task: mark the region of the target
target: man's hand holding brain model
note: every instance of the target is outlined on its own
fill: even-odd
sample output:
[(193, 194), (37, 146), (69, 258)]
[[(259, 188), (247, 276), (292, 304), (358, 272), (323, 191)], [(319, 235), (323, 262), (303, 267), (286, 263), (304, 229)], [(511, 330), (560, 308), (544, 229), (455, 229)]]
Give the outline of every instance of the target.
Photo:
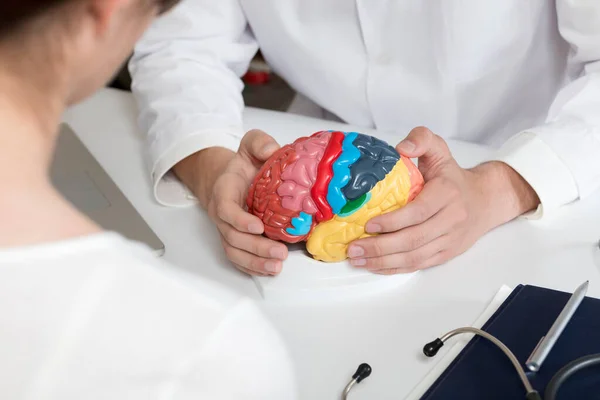
[[(409, 158), (418, 159), (418, 170), (424, 181), (424, 185), (412, 182), (413, 187), (418, 186), (419, 193), (414, 193), (391, 211), (372, 217), (364, 211), (365, 224), (360, 226), (361, 238), (342, 245), (351, 265), (380, 274), (404, 273), (439, 265), (463, 253), (488, 231), (536, 208), (540, 202), (536, 193), (518, 173), (502, 162), (488, 162), (469, 169), (462, 168), (453, 157), (443, 139), (424, 127), (416, 127), (395, 148), (406, 165), (412, 165)], [(237, 153), (221, 148), (207, 148), (181, 161), (174, 169), (179, 178), (191, 188), (218, 228), (227, 257), (239, 270), (252, 275), (275, 275), (281, 272), (288, 253), (286, 244), (266, 237), (264, 220), (246, 210), (248, 191), (263, 166), (280, 147), (272, 137), (261, 131), (253, 130), (244, 135)], [(323, 217), (317, 201), (308, 196), (302, 202), (305, 209), (314, 209), (314, 218)], [(332, 218), (339, 221), (351, 220), (352, 216), (335, 213)], [(286, 231), (300, 236), (296, 231), (301, 228), (295, 225)], [(305, 167), (308, 181), (314, 167)], [(367, 194), (375, 194), (382, 181)], [(290, 235), (281, 230), (286, 241), (290, 241)], [(333, 221), (320, 223), (315, 231)], [(369, 206), (363, 194), (364, 209)], [(287, 188), (279, 186), (280, 192)]]

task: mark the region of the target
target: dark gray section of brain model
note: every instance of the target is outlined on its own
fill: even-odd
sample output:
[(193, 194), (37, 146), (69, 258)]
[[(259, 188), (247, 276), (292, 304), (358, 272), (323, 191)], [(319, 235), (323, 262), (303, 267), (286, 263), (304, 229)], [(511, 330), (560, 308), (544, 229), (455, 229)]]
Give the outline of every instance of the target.
[(348, 201), (358, 198), (369, 191), (391, 171), (398, 161), (400, 157), (395, 148), (383, 141), (368, 135), (358, 134), (357, 138), (352, 143), (360, 150), (361, 156), (350, 168), (351, 177), (350, 182), (341, 190)]

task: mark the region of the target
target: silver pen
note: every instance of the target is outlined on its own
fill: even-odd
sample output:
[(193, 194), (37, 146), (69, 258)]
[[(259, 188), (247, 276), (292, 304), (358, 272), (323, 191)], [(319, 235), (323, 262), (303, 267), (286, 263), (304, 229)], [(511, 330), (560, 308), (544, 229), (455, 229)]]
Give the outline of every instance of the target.
[(588, 287), (589, 281), (586, 281), (576, 289), (555, 321), (547, 333), (540, 341), (526, 362), (526, 365), (529, 370), (533, 372), (537, 372), (548, 355), (561, 334), (580, 304), (584, 298)]

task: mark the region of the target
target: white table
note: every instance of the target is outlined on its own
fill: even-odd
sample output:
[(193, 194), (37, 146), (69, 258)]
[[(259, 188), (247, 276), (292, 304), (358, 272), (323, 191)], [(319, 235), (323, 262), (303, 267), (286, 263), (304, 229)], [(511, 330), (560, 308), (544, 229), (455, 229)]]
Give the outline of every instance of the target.
[[(373, 368), (373, 375), (353, 391), (352, 399), (403, 399), (433, 366), (435, 361), (421, 357), (421, 349), (424, 343), (455, 327), (472, 324), (502, 284), (514, 285), (526, 283), (572, 292), (585, 279), (591, 280), (588, 296), (600, 297), (600, 252), (595, 248), (600, 235), (600, 193), (588, 200), (566, 207), (547, 220), (536, 222), (518, 220), (495, 230), (483, 238), (468, 252), (443, 266), (424, 271), (398, 290), (356, 301), (321, 304), (285, 305), (262, 302), (262, 306), (287, 341), (297, 367), (302, 399), (336, 399), (359, 363), (367, 361)], [(148, 174), (143, 161), (142, 136), (136, 126), (135, 106), (130, 94), (105, 89), (86, 102), (69, 110), (64, 117), (76, 130), (84, 142), (166, 245), (165, 258), (178, 267), (207, 278), (213, 279), (260, 301), (260, 297), (252, 279), (230, 267), (221, 250), (216, 232), (205, 214), (198, 207), (168, 208), (157, 205), (152, 196)], [(353, 129), (345, 125), (249, 108), (245, 113), (246, 128), (262, 128), (283, 143), (322, 129)], [(488, 154), (488, 149), (463, 143), (449, 143), (455, 157), (464, 166), (474, 165)], [(383, 139), (395, 144), (400, 137), (377, 133)]]

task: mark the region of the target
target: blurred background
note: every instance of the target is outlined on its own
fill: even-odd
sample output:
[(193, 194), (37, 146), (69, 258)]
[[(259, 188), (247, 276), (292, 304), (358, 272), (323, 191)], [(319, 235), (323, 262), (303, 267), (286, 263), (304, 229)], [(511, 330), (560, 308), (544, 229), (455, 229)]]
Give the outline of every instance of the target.
[[(247, 106), (255, 107), (279, 111), (286, 111), (294, 97), (295, 93), (282, 79), (272, 72), (259, 52), (251, 62), (248, 73), (244, 77), (245, 87), (243, 93), (244, 100)], [(131, 84), (131, 78), (125, 65), (110, 85), (111, 87), (129, 91)]]

